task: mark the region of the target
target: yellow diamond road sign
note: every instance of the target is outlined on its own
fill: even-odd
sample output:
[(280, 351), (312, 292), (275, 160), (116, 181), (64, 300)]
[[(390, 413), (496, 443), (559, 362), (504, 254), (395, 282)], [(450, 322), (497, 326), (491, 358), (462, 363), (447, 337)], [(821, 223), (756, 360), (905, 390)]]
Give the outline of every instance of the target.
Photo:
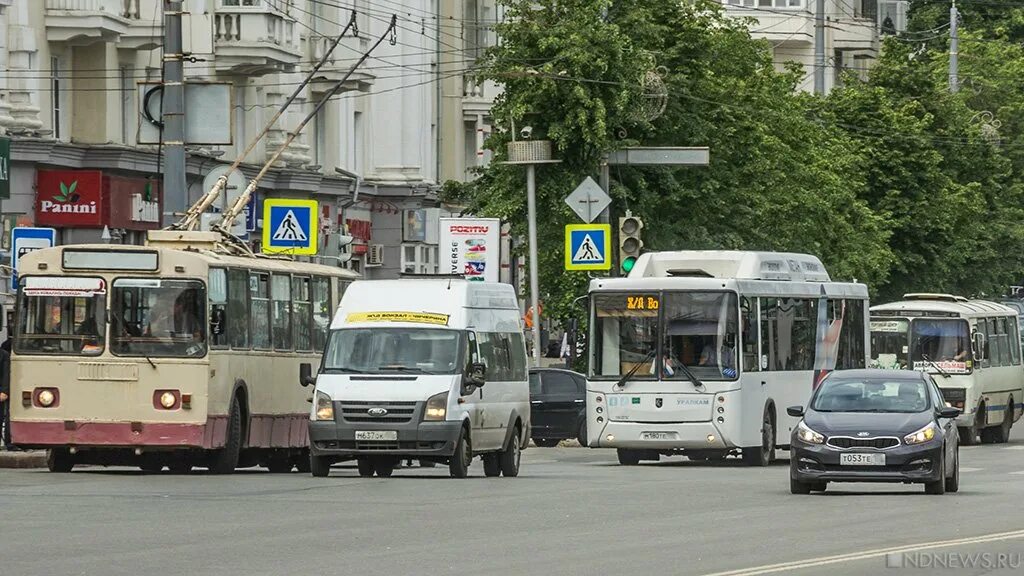
[(609, 270), (611, 266), (610, 250), (611, 244), (611, 228), (609, 224), (575, 224), (565, 226), (565, 270)]
[(300, 255), (313, 255), (317, 254), (318, 210), (318, 202), (311, 200), (277, 199), (264, 199), (262, 248), (265, 253)]

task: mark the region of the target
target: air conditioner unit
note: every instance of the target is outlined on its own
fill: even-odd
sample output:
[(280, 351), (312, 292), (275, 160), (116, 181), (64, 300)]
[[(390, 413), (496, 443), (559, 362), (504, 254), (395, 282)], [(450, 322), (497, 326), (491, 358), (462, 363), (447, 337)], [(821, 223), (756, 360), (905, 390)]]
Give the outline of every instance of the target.
[(905, 0), (880, 0), (878, 3), (878, 26), (881, 34), (898, 34), (906, 31), (907, 27), (907, 18), (909, 6), (909, 1)]
[(366, 261), (365, 266), (370, 267), (379, 267), (383, 265), (384, 246), (381, 244), (369, 244), (366, 256)]

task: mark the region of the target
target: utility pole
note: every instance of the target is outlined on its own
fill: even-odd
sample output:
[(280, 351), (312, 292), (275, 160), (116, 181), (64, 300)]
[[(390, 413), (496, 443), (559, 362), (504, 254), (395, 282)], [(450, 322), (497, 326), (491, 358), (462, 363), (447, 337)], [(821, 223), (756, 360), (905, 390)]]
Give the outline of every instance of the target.
[(175, 213), (183, 213), (187, 207), (187, 185), (185, 169), (185, 112), (183, 66), (182, 15), (182, 0), (164, 0), (164, 36), (162, 112), (161, 117), (163, 124), (162, 144), (164, 149), (163, 194), (164, 211), (162, 221), (162, 226), (170, 226), (175, 222)]
[(825, 95), (825, 0), (816, 0), (815, 23), (815, 43), (814, 54), (815, 58), (814, 83), (814, 92), (819, 95)]
[(950, 11), (950, 49), (949, 72), (949, 88), (951, 93), (956, 93), (959, 91), (958, 68), (958, 11), (954, 1), (951, 6)]

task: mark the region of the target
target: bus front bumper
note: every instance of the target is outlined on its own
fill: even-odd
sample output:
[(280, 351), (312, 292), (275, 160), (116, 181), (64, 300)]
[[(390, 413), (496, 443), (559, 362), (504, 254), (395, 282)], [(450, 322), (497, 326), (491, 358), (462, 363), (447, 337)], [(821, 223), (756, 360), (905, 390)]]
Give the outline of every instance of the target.
[[(112, 448), (127, 447), (210, 448), (214, 445), (213, 432), (214, 426), (202, 423), (90, 422), (68, 421), (11, 421), (11, 442), (19, 447), (44, 449), (57, 446), (66, 447)], [(222, 437), (219, 445), (223, 445)]]
[[(423, 422), (414, 420), (407, 423), (393, 424), (359, 424), (331, 421), (309, 421), (310, 451), (316, 456), (356, 457), (360, 456), (383, 455), (401, 457), (430, 457), (447, 458), (453, 454), (462, 429), (462, 423), (458, 421)], [(397, 440), (374, 440), (370, 441), (356, 440), (356, 431), (379, 432), (396, 432)]]
[(593, 448), (614, 448), (664, 450), (707, 450), (736, 448), (736, 446), (723, 436), (722, 432), (712, 421), (681, 423), (646, 423), (611, 421), (604, 425)]

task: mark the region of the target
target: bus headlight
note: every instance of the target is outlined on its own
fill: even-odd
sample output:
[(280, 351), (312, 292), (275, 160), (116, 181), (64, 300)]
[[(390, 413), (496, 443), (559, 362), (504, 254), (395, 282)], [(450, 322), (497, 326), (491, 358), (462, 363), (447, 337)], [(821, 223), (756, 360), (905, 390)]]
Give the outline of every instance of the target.
[(810, 444), (823, 444), (826, 438), (821, 434), (811, 429), (802, 421), (798, 424), (797, 431), (797, 435), (800, 440)]
[(169, 391), (163, 392), (160, 396), (160, 404), (166, 409), (171, 409), (175, 405), (177, 400), (175, 394)]
[(322, 392), (316, 391), (315, 418), (318, 421), (334, 421), (334, 412), (333, 403), (330, 397)]
[(933, 439), (936, 435), (935, 425), (932, 422), (922, 428), (904, 437), (904, 442), (909, 445), (919, 444), (927, 442)]
[(447, 391), (431, 396), (427, 401), (424, 416), (424, 421), (441, 421), (445, 420), (449, 393)]
[(45, 407), (51, 407), (54, 403), (56, 398), (54, 393), (48, 389), (43, 389), (38, 392), (37, 396), (37, 400), (40, 406)]

